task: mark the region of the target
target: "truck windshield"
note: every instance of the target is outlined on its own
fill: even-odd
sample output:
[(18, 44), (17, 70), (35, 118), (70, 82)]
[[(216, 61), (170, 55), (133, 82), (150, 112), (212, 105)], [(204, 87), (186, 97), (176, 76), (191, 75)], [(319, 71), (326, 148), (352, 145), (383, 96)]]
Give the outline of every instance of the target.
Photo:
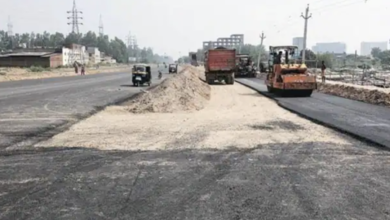
[(136, 66), (136, 71), (144, 72), (145, 71), (145, 67), (139, 66), (137, 68)]

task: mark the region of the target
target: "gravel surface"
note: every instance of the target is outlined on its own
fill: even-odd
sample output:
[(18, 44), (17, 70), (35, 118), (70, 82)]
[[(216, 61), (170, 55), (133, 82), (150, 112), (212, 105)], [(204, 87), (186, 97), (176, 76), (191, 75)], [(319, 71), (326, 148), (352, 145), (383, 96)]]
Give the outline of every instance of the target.
[(118, 106), (109, 107), (104, 111), (72, 127), (66, 132), (59, 134), (47, 142), (38, 145), (43, 146), (70, 146), (97, 148), (103, 150), (143, 150), (176, 149), (188, 148), (193, 149), (213, 148), (218, 149), (233, 146), (237, 148), (252, 148), (262, 144), (268, 144), (298, 142), (313, 142), (317, 141), (338, 144), (349, 144), (350, 140), (328, 129), (301, 118), (282, 109), (274, 102), (241, 85), (218, 85), (212, 87), (211, 100), (203, 110), (187, 113), (173, 113), (133, 114), (128, 112), (126, 107)]

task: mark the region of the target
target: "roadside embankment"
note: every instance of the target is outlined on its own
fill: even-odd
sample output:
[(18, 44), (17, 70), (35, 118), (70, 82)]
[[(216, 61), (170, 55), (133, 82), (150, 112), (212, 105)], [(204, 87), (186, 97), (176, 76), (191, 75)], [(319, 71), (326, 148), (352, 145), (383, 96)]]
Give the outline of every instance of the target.
[(317, 91), (327, 94), (333, 95), (354, 100), (360, 101), (372, 104), (390, 106), (390, 89), (379, 88), (372, 86), (362, 86), (349, 84), (338, 82), (327, 81), (326, 83), (319, 82)]
[[(31, 79), (38, 79), (56, 77), (60, 77), (73, 76), (77, 75), (73, 68), (64, 68), (46, 69), (38, 67), (32, 67), (30, 68), (0, 68), (0, 82), (5, 81), (13, 81)], [(86, 75), (92, 74), (105, 73), (110, 73), (126, 71), (130, 71), (131, 66), (125, 65), (113, 65), (111, 66), (102, 66), (97, 69), (94, 67), (86, 68)], [(79, 72), (80, 75), (80, 69)]]

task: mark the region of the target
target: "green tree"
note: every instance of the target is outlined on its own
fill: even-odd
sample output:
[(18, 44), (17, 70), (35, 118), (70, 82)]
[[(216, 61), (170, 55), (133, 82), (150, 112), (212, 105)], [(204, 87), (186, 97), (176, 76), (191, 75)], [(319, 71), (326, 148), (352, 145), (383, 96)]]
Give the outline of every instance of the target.
[(382, 49), (375, 47), (377, 48), (372, 48), (371, 53), (371, 55), (375, 58), (379, 58), (380, 55), (382, 51), (380, 50)]
[(317, 54), (316, 59), (317, 57), (317, 67), (321, 67), (320, 66), (322, 62), (323, 60), (324, 62), (326, 67), (328, 68), (332, 68), (333, 66), (333, 58), (332, 54)]

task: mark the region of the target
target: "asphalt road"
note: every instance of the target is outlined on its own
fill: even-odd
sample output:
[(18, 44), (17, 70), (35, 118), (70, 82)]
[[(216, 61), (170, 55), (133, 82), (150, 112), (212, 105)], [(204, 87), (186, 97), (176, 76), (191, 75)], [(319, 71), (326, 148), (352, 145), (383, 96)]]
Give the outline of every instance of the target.
[[(129, 72), (117, 73), (98, 74), (70, 77), (62, 77), (34, 80), (28, 80), (0, 83), (0, 151), (6, 149), (18, 149), (30, 146), (39, 141), (47, 138), (65, 129), (71, 124), (109, 104), (114, 103), (127, 98), (139, 92), (141, 88), (133, 87), (129, 67)], [(160, 82), (157, 78), (157, 66), (153, 70), (153, 84)]]
[(361, 102), (321, 93), (314, 92), (310, 98), (288, 98), (278, 97), (268, 92), (263, 80), (259, 79), (249, 79), (241, 78), (236, 80), (257, 90), (266, 95), (276, 99), (281, 106), (304, 115), (315, 120), (326, 124), (362, 138), (386, 147), (390, 149), (390, 108)]
[(265, 219), (307, 220), (324, 219), (374, 219), (378, 220), (390, 218), (390, 169), (388, 165), (390, 153), (361, 144), (343, 146), (327, 143), (317, 142), (315, 143), (292, 143), (272, 145), (262, 145), (250, 150), (239, 150), (230, 145), (228, 150), (195, 150), (135, 152), (127, 151), (103, 151), (80, 149), (53, 149), (40, 152), (0, 155), (0, 219), (37, 220), (51, 220), (70, 219), (87, 220), (92, 219), (155, 220), (210, 219), (214, 220)]
[[(233, 146), (220, 147), (227, 150), (215, 150), (199, 149), (171, 151), (165, 150), (145, 152), (139, 151), (103, 151), (73, 148), (75, 149), (48, 149), (0, 152), (0, 219), (40, 220), (75, 219), (81, 220), (120, 219), (128, 220), (197, 219), (221, 220), (258, 219), (314, 220), (319, 219), (390, 219), (390, 171), (389, 164), (390, 152), (380, 150), (364, 143), (355, 141), (347, 145), (339, 145), (322, 142), (310, 142), (260, 145), (252, 149), (238, 149)], [(111, 83), (105, 88), (118, 89), (119, 85), (124, 83), (126, 74), (114, 74), (123, 77), (119, 84)], [(97, 94), (102, 90), (97, 88), (90, 93)], [(124, 89), (128, 96), (131, 91)], [(89, 101), (84, 98), (80, 103)]]

